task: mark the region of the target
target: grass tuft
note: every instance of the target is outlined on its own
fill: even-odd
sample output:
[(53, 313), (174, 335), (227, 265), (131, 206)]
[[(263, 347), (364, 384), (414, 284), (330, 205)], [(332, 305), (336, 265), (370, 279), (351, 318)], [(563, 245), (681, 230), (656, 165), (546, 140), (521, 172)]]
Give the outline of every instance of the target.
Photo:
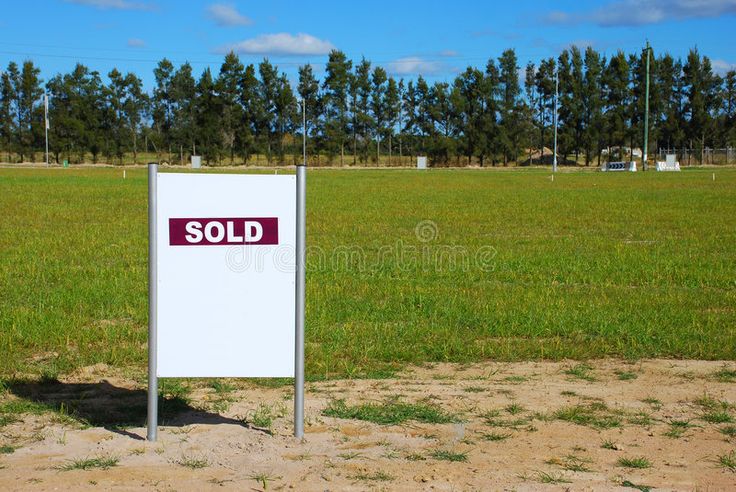
[(447, 450), (435, 450), (430, 453), (430, 457), (436, 460), (454, 462), (467, 462), (468, 458), (467, 452), (455, 452)]
[(205, 458), (199, 458), (185, 455), (175, 462), (180, 466), (192, 469), (200, 469), (208, 467), (210, 465), (209, 461)]
[(584, 380), (590, 382), (594, 382), (598, 380), (592, 373), (593, 368), (589, 364), (585, 363), (580, 363), (566, 369), (564, 373), (577, 379)]
[(457, 417), (442, 410), (436, 405), (421, 403), (406, 403), (394, 400), (379, 404), (372, 403), (350, 406), (343, 400), (333, 400), (323, 412), (324, 416), (337, 418), (359, 420), (384, 425), (395, 425), (410, 421), (425, 423), (440, 424), (450, 423), (460, 421)]
[(553, 413), (553, 417), (557, 419), (573, 423), (578, 425), (587, 426), (599, 429), (606, 429), (620, 427), (622, 423), (620, 416), (610, 411), (606, 405), (601, 403), (592, 403), (587, 405), (578, 405), (561, 408)]
[(728, 453), (723, 455), (719, 455), (717, 458), (717, 464), (721, 467), (733, 472), (736, 472), (736, 451), (733, 450)]
[(503, 441), (513, 436), (511, 433), (501, 433), (492, 431), (487, 433), (481, 433), (481, 439), (494, 442)]
[(101, 469), (105, 470), (118, 465), (119, 460), (117, 457), (107, 456), (99, 456), (97, 457), (71, 460), (57, 468), (61, 471), (84, 470), (97, 469)]
[(644, 457), (620, 457), (617, 462), (618, 466), (635, 469), (643, 469), (650, 468), (652, 465), (648, 459)]
[(572, 483), (572, 481), (560, 473), (551, 473), (540, 471), (537, 474), (537, 480), (542, 483), (547, 484), (555, 484)]
[(712, 374), (713, 378), (720, 382), (727, 383), (731, 383), (736, 382), (736, 370), (727, 368), (724, 367), (718, 371)]

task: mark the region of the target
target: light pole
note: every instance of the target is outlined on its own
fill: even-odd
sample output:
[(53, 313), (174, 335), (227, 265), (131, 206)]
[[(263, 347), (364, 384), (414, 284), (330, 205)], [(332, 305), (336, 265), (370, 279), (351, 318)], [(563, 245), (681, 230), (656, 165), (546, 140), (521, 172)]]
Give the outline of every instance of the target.
[(650, 55), (652, 50), (647, 39), (647, 44), (645, 49), (646, 53), (646, 71), (645, 94), (645, 108), (644, 131), (643, 153), (642, 158), (642, 168), (645, 172), (648, 168), (648, 150), (649, 128), (649, 103), (650, 81)]
[(46, 166), (49, 166), (49, 154), (48, 135), (48, 131), (50, 127), (48, 115), (48, 95), (44, 92), (44, 104), (45, 126), (45, 158)]
[(557, 157), (558, 124), (558, 108), (559, 86), (559, 67), (557, 67), (555, 73), (555, 86), (554, 109), (554, 134), (553, 157), (553, 173), (557, 171), (558, 160)]

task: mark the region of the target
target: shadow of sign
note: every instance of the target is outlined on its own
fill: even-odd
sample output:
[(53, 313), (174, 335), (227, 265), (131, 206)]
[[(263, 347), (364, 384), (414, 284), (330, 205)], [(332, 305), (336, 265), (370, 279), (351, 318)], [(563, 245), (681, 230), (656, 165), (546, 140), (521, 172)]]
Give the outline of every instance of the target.
[[(127, 427), (142, 427), (146, 426), (147, 406), (147, 392), (143, 389), (131, 389), (115, 386), (106, 381), (91, 383), (66, 383), (58, 381), (30, 382), (26, 381), (12, 381), (7, 383), (8, 390), (17, 397), (36, 404), (43, 410), (64, 414), (84, 424), (96, 427), (103, 427), (111, 431), (137, 439), (145, 438), (124, 429)], [(174, 426), (184, 426), (192, 424), (229, 424), (245, 426), (243, 421), (226, 417), (192, 407), (184, 398), (159, 396), (159, 425)]]

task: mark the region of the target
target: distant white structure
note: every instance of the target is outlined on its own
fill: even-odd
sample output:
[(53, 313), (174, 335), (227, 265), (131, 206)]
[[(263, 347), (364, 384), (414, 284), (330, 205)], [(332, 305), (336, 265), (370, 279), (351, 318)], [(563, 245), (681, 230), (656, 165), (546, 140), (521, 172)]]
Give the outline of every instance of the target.
[(676, 154), (666, 154), (666, 161), (662, 162), (660, 161), (656, 162), (656, 171), (671, 171), (678, 172), (680, 171), (680, 167), (679, 163), (676, 159)]
[(427, 157), (425, 156), (421, 156), (417, 157), (417, 169), (427, 169)]
[(637, 172), (637, 166), (635, 161), (631, 161), (629, 162), (611, 162), (603, 163), (601, 167), (601, 171), (608, 172), (618, 171), (627, 172)]
[(200, 169), (201, 167), (201, 156), (197, 156), (193, 155), (191, 157), (191, 165), (192, 169)]

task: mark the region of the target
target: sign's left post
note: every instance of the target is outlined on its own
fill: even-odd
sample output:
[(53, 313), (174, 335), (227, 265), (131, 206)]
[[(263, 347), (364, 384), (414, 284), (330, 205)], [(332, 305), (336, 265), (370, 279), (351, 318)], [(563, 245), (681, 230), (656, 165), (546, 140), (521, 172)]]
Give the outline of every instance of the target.
[(157, 182), (158, 166), (155, 162), (148, 165), (148, 224), (149, 228), (148, 283), (149, 313), (148, 348), (148, 391), (147, 414), (147, 441), (156, 441), (157, 437), (158, 409), (157, 349), (157, 211)]

